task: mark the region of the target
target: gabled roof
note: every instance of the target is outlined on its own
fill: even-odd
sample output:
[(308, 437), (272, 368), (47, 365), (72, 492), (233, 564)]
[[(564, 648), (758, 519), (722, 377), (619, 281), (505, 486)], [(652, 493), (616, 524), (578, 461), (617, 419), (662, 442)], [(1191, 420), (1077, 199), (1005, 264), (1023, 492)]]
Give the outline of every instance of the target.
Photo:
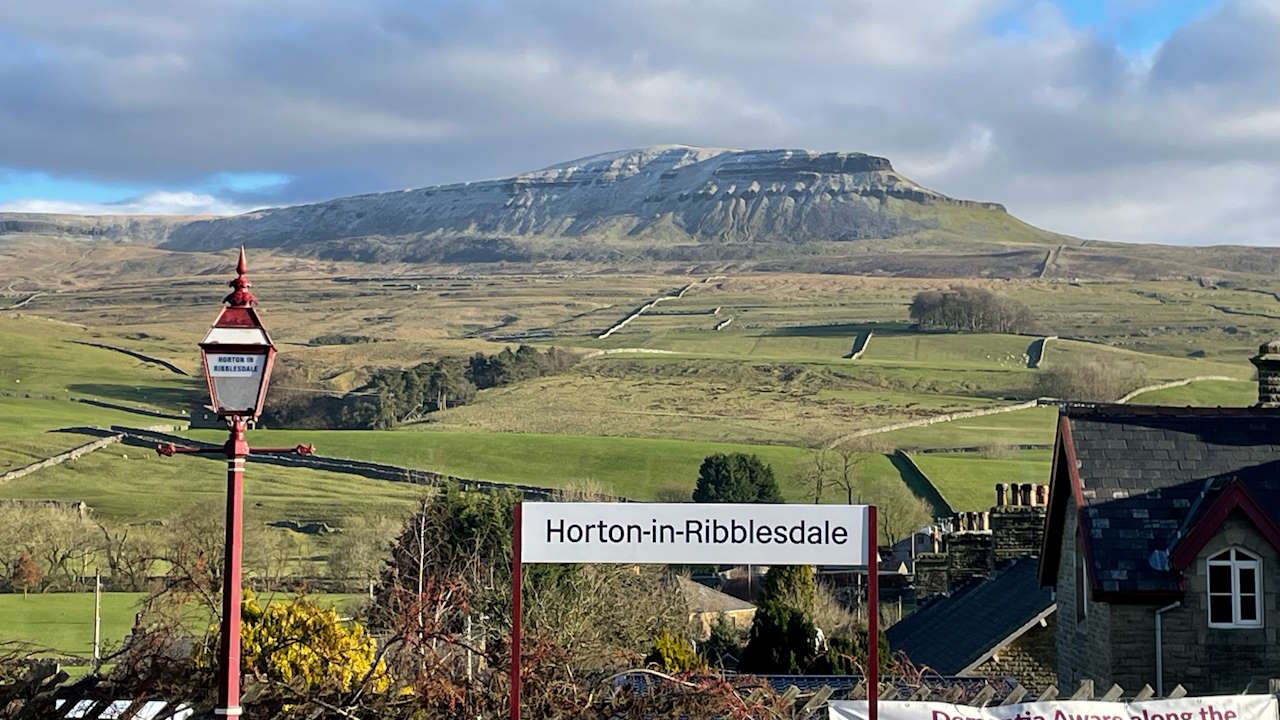
[(888, 548), (879, 548), (880, 561), (879, 565), (881, 573), (893, 573), (904, 572), (909, 575), (914, 572), (914, 560), (916, 555), (930, 551), (932, 539), (927, 529), (915, 531)]
[(1036, 582), (1036, 558), (1021, 558), (1013, 561), (988, 579), (975, 580), (952, 594), (925, 604), (885, 631), (891, 650), (904, 652), (916, 665), (928, 667), (943, 675), (949, 676), (967, 673), (994, 653), (1029, 630), (1054, 611), (1053, 593)]
[(754, 609), (756, 607), (750, 603), (682, 576), (677, 576), (678, 585), (686, 600), (690, 612), (698, 614), (728, 612)]
[(1055, 585), (1068, 498), (1076, 504), (1093, 598), (1111, 601), (1151, 601), (1181, 595), (1180, 570), (1169, 561), (1175, 556), (1184, 561), (1192, 543), (1201, 542), (1191, 553), (1192, 558), (1232, 511), (1241, 510), (1266, 536), (1280, 514), (1280, 411), (1255, 408), (1175, 408), (1113, 405), (1065, 406), (1060, 413), (1040, 580), (1045, 586)]

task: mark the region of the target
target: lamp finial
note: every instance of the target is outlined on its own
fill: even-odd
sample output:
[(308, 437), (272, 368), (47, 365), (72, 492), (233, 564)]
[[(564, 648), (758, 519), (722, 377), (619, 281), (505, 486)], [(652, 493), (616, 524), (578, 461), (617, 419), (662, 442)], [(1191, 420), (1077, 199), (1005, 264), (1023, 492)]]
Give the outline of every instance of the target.
[(247, 264), (244, 246), (241, 245), (237, 265), (237, 277), (227, 283), (234, 290), (224, 298), (223, 302), (232, 307), (247, 307), (256, 305), (256, 298), (249, 290), (252, 284), (247, 275)]

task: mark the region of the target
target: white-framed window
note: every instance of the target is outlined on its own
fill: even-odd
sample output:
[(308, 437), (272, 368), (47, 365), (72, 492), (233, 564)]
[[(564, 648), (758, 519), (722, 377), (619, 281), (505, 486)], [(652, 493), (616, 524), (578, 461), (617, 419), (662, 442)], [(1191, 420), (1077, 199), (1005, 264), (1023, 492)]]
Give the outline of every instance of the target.
[(1261, 559), (1239, 548), (1231, 548), (1211, 557), (1207, 561), (1208, 623), (1210, 628), (1257, 628), (1263, 626), (1262, 598)]

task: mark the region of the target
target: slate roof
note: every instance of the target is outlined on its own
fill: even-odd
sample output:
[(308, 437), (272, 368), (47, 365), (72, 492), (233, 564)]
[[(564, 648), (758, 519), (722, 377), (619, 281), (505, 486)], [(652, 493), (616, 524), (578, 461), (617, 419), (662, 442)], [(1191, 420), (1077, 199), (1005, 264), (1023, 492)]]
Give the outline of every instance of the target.
[[(1280, 515), (1280, 485), (1276, 484), (1280, 461), (1280, 411), (1254, 408), (1175, 408), (1114, 405), (1064, 406), (1061, 412), (1041, 583), (1055, 585), (1067, 497), (1077, 497), (1083, 511), (1079, 516), (1094, 591), (1101, 597), (1140, 594), (1179, 594), (1179, 572), (1169, 569), (1167, 557), (1213, 502), (1233, 481), (1240, 481), (1273, 519)], [(1070, 473), (1071, 457), (1075, 456), (1076, 478)]]
[(897, 573), (901, 570), (907, 574), (912, 574), (914, 570), (914, 556), (931, 551), (932, 538), (928, 531), (925, 529), (916, 531), (887, 549), (881, 548), (880, 553), (880, 573)]
[(688, 607), (691, 613), (712, 613), (748, 610), (754, 609), (755, 605), (682, 576), (677, 576), (678, 584), (687, 601)]
[(1055, 606), (1052, 591), (1037, 583), (1037, 559), (1021, 558), (1011, 562), (990, 578), (971, 582), (949, 596), (939, 598), (920, 607), (885, 631), (891, 650), (904, 652), (916, 665), (928, 667), (945, 676), (956, 675), (1015, 637), (1017, 632)]

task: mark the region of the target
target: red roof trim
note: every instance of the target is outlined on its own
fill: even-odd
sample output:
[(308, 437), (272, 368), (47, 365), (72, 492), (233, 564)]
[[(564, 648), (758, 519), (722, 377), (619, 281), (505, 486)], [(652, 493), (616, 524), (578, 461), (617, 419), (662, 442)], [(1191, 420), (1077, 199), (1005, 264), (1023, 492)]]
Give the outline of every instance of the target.
[(1060, 561), (1068, 489), (1080, 508), (1082, 497), (1069, 416), (1060, 410), (1051, 475), (1049, 506), (1044, 534), (1042, 538), (1040, 574), (1039, 580), (1042, 587), (1056, 585), (1058, 565)]
[(1082, 547), (1084, 559), (1088, 569), (1087, 576), (1090, 582), (1089, 598), (1097, 602), (1102, 591), (1100, 579), (1096, 570), (1097, 564), (1094, 559), (1091, 543), (1092, 529), (1091, 521), (1084, 504), (1082, 482), (1079, 472), (1079, 465), (1076, 456), (1069, 418), (1064, 415), (1062, 422), (1063, 444), (1068, 476), (1071, 482), (1072, 495), (1076, 506), (1079, 541)]
[(1181, 570), (1188, 566), (1205, 546), (1218, 532), (1232, 512), (1239, 510), (1251, 521), (1273, 548), (1280, 550), (1280, 528), (1239, 481), (1233, 481), (1219, 496), (1187, 534), (1174, 548), (1169, 561), (1174, 569)]
[(1064, 480), (1069, 483), (1071, 495), (1077, 509), (1077, 524), (1084, 557), (1089, 569), (1090, 589), (1090, 598), (1097, 601), (1102, 598), (1103, 592), (1096, 568), (1090, 543), (1091, 525), (1084, 507), (1082, 483), (1074, 447), (1069, 414), (1060, 411), (1058, 430), (1052, 473), (1050, 504), (1042, 546), (1039, 580), (1041, 586), (1056, 586), (1058, 567), (1061, 561), (1061, 550), (1065, 523), (1066, 497), (1062, 486)]
[(1041, 541), (1040, 564), (1038, 570), (1040, 587), (1056, 586), (1057, 580), (1057, 569), (1059, 561), (1061, 544), (1060, 540), (1062, 523), (1059, 505), (1063, 503), (1063, 481), (1062, 471), (1065, 464), (1063, 460), (1064, 427), (1067, 421), (1066, 415), (1060, 412), (1054, 447), (1050, 476), (1050, 492), (1044, 530)]

